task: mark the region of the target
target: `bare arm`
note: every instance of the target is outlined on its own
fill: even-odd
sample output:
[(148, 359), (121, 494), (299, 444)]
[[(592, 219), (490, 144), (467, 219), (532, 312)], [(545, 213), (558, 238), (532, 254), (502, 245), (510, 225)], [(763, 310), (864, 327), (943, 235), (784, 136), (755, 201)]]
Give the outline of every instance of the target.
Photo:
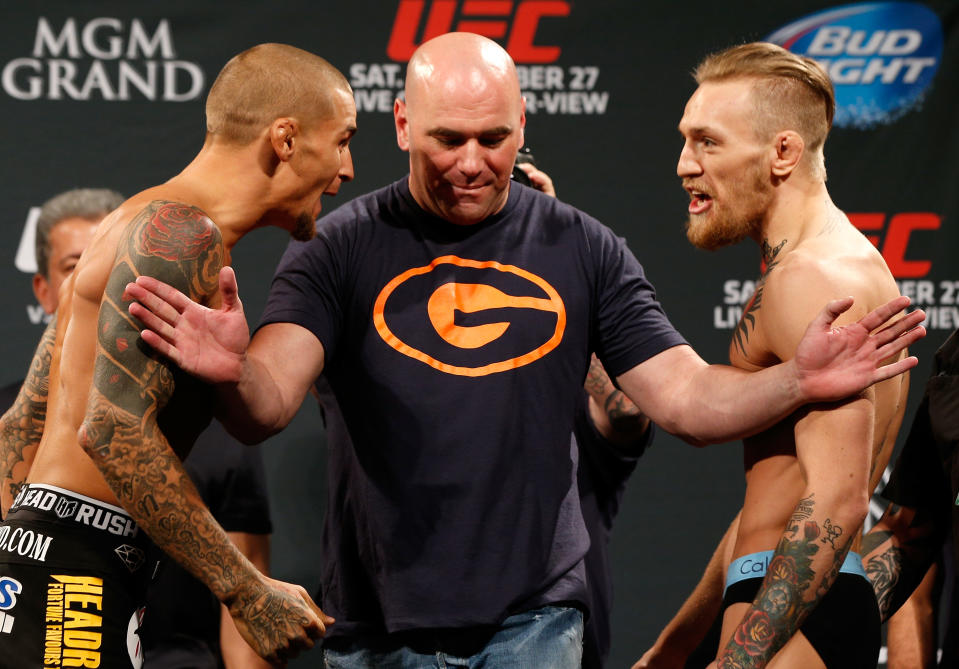
[(738, 513), (724, 534), (712, 555), (700, 580), (676, 614), (661, 632), (653, 645), (632, 668), (634, 669), (682, 669), (691, 653), (703, 640), (721, 613), (725, 578), (725, 567), (730, 562), (740, 517)]
[[(808, 404), (778, 427), (776, 436), (766, 436), (752, 448), (761, 448), (773, 441), (793, 442), (803, 488), (775, 549), (759, 591), (717, 659), (718, 667), (763, 667), (785, 645), (834, 584), (854, 539), (860, 534), (872, 491), (869, 478), (876, 443), (875, 428), (876, 419), (875, 390), (868, 388), (841, 402)], [(761, 316), (761, 336), (766, 346), (751, 349), (754, 355), (783, 360), (799, 359), (802, 352), (806, 318), (817, 309), (815, 302), (838, 285), (865, 295), (873, 295), (871, 286), (857, 274), (845, 274), (801, 258), (790, 266), (792, 270), (766, 277)], [(761, 509), (745, 507), (743, 523), (750, 522), (750, 512), (762, 514)], [(847, 323), (863, 313), (852, 311), (840, 317)], [(886, 355), (874, 363), (891, 362)]]
[(28, 475), (43, 433), (45, 423), (49, 385), (50, 366), (55, 345), (56, 331), (56, 316), (54, 316), (44, 332), (35, 353), (27, 376), (13, 404), (0, 420), (0, 512), (5, 516)]
[(925, 335), (920, 324), (926, 315), (918, 309), (887, 326), (883, 325), (908, 305), (908, 298), (897, 298), (845, 327), (833, 328), (834, 321), (853, 304), (851, 298), (830, 302), (809, 325), (793, 356), (785, 362), (756, 372), (748, 372), (728, 366), (707, 364), (688, 346), (673, 347), (654, 356), (618, 377), (619, 385), (633, 402), (658, 425), (669, 432), (697, 445), (728, 441), (751, 435), (771, 426), (807, 402), (836, 400), (853, 395), (872, 384), (904, 372), (917, 364), (916, 358), (908, 357), (888, 365), (880, 364)]
[(650, 427), (650, 421), (624, 393), (615, 387), (599, 360), (594, 353), (592, 357), (584, 388), (588, 395), (588, 409), (592, 423), (601, 436), (608, 441), (619, 446), (629, 446), (638, 444)]
[(880, 520), (863, 538), (862, 547), (864, 566), (875, 591), (883, 621), (887, 620), (894, 612), (898, 610), (921, 581), (941, 548), (945, 535), (946, 525), (937, 521), (944, 516), (934, 516), (921, 510), (890, 504)]
[[(220, 649), (226, 669), (269, 669), (270, 665), (257, 654), (242, 637), (237, 629), (229, 610), (225, 605), (221, 605), (220, 634)], [(262, 574), (269, 574), (269, 567), (270, 536), (266, 534), (255, 534), (240, 532), (228, 532), (228, 537)]]
[(220, 400), (217, 415), (233, 436), (245, 443), (257, 443), (284, 428), (296, 413), (311, 385), (323, 370), (325, 349), (311, 332), (298, 325), (287, 323), (270, 324), (258, 331), (251, 342), (232, 268), (224, 267), (218, 276), (222, 305), (219, 309), (210, 309), (197, 303), (192, 297), (152, 276), (140, 276), (126, 287), (126, 295), (138, 301), (130, 304), (129, 311), (148, 328), (141, 333), (144, 341), (186, 371), (210, 383), (216, 383)]
[(872, 445), (874, 413), (872, 398), (867, 395), (835, 405), (812, 407), (804, 411), (795, 428), (797, 455), (803, 468), (806, 485), (773, 555), (759, 591), (730, 640), (717, 659), (718, 667), (763, 667), (790, 638), (831, 587), (867, 512), (869, 491), (868, 477)]
[(215, 293), (216, 271), (221, 264), (223, 250), (218, 229), (198, 210), (174, 203), (153, 203), (132, 221), (118, 246), (116, 261), (100, 306), (96, 363), (85, 419), (78, 433), (79, 442), (97, 466), (120, 501), (155, 543), (206, 585), (228, 607), (248, 642), (262, 655), (276, 661), (313, 644), (311, 638), (323, 633), (323, 623), (304, 589), (277, 583), (261, 575), (227, 538), (202, 501), (180, 461), (157, 424), (158, 414), (173, 395), (177, 379), (171, 364), (146, 353), (137, 344), (137, 326), (127, 314), (122, 296), (126, 284), (145, 271), (165, 278), (196, 300), (206, 301)]

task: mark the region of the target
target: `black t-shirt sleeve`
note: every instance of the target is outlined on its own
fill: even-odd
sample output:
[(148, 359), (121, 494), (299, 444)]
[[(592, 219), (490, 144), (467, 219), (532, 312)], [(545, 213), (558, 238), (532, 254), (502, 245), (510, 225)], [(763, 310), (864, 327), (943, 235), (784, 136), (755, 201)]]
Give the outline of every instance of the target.
[(272, 323), (291, 323), (302, 326), (314, 334), (323, 346), (327, 363), (334, 357), (337, 339), (343, 322), (342, 306), (339, 299), (344, 253), (334, 249), (343, 237), (330, 230), (331, 225), (321, 225), (316, 238), (308, 242), (290, 242), (275, 272), (267, 302), (259, 327)]
[(610, 376), (614, 378), (666, 349), (687, 343), (670, 322), (656, 296), (655, 289), (646, 277), (642, 267), (623, 239), (614, 235), (608, 228), (601, 227), (593, 230), (590, 236), (590, 248), (599, 273), (597, 284), (596, 351)]

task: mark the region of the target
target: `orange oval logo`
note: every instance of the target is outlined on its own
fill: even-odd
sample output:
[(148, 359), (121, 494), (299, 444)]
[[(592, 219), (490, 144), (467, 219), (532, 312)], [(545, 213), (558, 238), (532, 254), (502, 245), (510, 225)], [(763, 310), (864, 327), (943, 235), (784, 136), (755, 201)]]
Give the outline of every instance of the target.
[[(543, 357), (557, 347), (562, 340), (566, 322), (565, 306), (557, 291), (544, 279), (520, 268), (491, 261), (475, 261), (450, 255), (437, 258), (428, 265), (407, 270), (389, 281), (379, 294), (373, 307), (373, 320), (376, 331), (389, 346), (401, 353), (446, 373), (464, 376), (478, 377), (521, 367)], [(556, 314), (556, 324), (551, 338), (533, 350), (509, 359), (474, 367), (459, 366), (442, 362), (402, 341), (387, 325), (384, 314), (387, 301), (399, 286), (414, 277), (427, 274), (444, 264), (477, 269), (491, 269), (521, 277), (542, 289), (547, 294), (546, 298), (510, 295), (493, 286), (481, 283), (446, 282), (434, 290), (428, 299), (426, 307), (429, 320), (437, 334), (447, 343), (460, 349), (478, 349), (497, 340), (505, 334), (511, 325), (509, 321), (470, 326), (457, 325), (454, 318), (457, 312), (469, 314), (495, 309), (511, 308), (539, 310)]]

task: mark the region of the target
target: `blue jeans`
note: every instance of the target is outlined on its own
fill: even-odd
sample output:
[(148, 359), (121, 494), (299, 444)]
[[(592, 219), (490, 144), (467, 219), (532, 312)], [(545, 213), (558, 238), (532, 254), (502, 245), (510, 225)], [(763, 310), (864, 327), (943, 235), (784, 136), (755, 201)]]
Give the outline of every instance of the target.
[(336, 640), (323, 646), (325, 667), (332, 669), (581, 669), (583, 615), (577, 608), (549, 606), (508, 617), (500, 626), (480, 634), (478, 644), (476, 634), (469, 640), (464, 639), (464, 632), (399, 634), (375, 638), (364, 637)]

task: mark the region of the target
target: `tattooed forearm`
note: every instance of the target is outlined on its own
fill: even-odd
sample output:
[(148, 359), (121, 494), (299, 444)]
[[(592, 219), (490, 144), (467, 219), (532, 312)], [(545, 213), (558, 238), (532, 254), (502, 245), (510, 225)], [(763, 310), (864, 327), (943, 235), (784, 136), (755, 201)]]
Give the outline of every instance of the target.
[(903, 552), (898, 548), (890, 547), (890, 549), (868, 561), (865, 566), (867, 574), (873, 586), (879, 606), (882, 620), (886, 620), (891, 613), (895, 589), (898, 583), (903, 564)]
[[(614, 434), (625, 439), (639, 438), (648, 428), (649, 423), (648, 419), (632, 401), (620, 390), (614, 385), (597, 357), (593, 354), (591, 361), (585, 385), (586, 391), (602, 410)], [(614, 435), (603, 434), (607, 439)]]
[(813, 512), (813, 504), (814, 494), (810, 496), (800, 499), (787, 525), (787, 532), (795, 534), (799, 528), (799, 524), (811, 516)]
[(621, 432), (629, 432), (645, 427), (645, 417), (635, 404), (621, 391), (615, 388), (606, 399), (604, 407), (608, 418), (614, 430)]
[(605, 370), (596, 355), (592, 355), (585, 384), (586, 391), (593, 397), (598, 399), (603, 397), (608, 391), (612, 384)]
[(32, 361), (29, 372), (14, 403), (0, 421), (0, 506), (5, 514), (25, 480), (43, 433), (46, 417), (50, 370), (56, 335), (56, 316), (44, 331)]
[[(800, 501), (770, 562), (762, 585), (750, 609), (718, 659), (718, 666), (727, 668), (764, 667), (772, 657), (791, 637), (808, 614), (818, 603), (835, 580), (849, 547), (848, 540), (836, 550), (825, 551), (825, 546), (832, 547), (837, 537), (843, 534), (842, 529), (828, 518), (823, 521), (817, 520), (814, 497), (810, 496)], [(823, 531), (823, 527), (832, 527), (832, 533)]]
[(179, 460), (159, 434), (152, 414), (140, 416), (118, 407), (94, 389), (91, 395), (88, 417), (82, 429), (81, 444), (96, 463), (119, 500), (156, 543), (220, 595), (234, 591), (244, 571), (239, 555), (224, 548), (228, 540), (207, 510)]
[(924, 511), (891, 504), (875, 527), (864, 536), (861, 546), (865, 569), (875, 592), (883, 621), (887, 619), (905, 602), (922, 579), (938, 553), (944, 540), (949, 521), (948, 513), (929, 514)]
[(145, 273), (167, 282), (198, 302), (208, 302), (215, 291), (224, 250), (218, 229), (199, 210), (176, 203), (154, 202), (132, 220), (119, 244), (115, 263), (102, 299), (97, 328), (97, 355), (86, 414), (78, 438), (120, 502), (156, 543), (224, 600), (234, 595), (254, 573), (207, 510), (157, 421), (164, 408), (176, 405), (175, 415), (165, 417), (165, 424), (195, 422), (197, 412), (210, 412), (210, 406), (173, 401), (178, 388), (172, 364), (151, 353), (139, 340), (138, 325), (129, 315), (123, 295), (126, 284)]

